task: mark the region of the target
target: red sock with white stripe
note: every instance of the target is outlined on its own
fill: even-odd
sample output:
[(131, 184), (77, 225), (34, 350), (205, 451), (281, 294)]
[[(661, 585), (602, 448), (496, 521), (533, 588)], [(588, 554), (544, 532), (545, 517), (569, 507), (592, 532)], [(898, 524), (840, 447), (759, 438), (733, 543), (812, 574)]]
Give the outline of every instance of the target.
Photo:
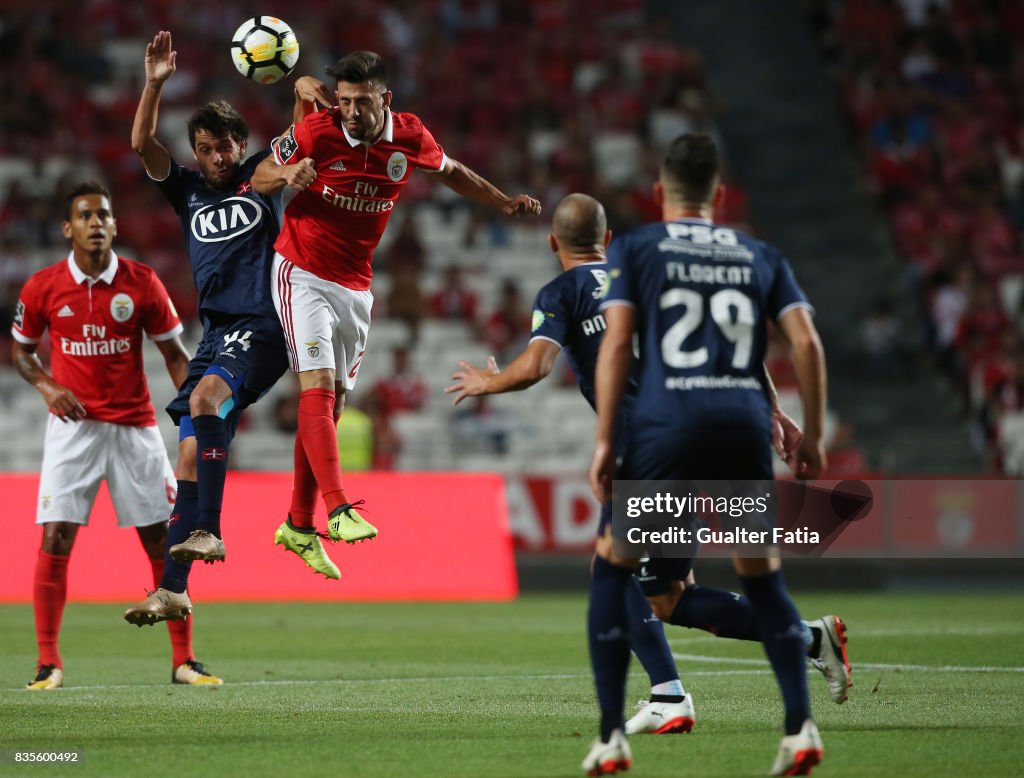
[(333, 415), (335, 400), (335, 392), (327, 389), (313, 388), (300, 392), (298, 412), (299, 436), (316, 481), (322, 493), (328, 512), (348, 501), (343, 488), (340, 467), (336, 423)]
[[(176, 668), (187, 661), (195, 658), (192, 644), (193, 632), (192, 616), (190, 615), (183, 620), (167, 620), (167, 624), (172, 648), (172, 667)], [(163, 558), (158, 559), (150, 559), (154, 582), (154, 586), (158, 587), (163, 575), (165, 562)]]
[(53, 555), (40, 550), (38, 554), (33, 581), (33, 602), (39, 658), (39, 665), (54, 665), (63, 668), (58, 648), (58, 638), (64, 609), (67, 597), (67, 573), (69, 556)]

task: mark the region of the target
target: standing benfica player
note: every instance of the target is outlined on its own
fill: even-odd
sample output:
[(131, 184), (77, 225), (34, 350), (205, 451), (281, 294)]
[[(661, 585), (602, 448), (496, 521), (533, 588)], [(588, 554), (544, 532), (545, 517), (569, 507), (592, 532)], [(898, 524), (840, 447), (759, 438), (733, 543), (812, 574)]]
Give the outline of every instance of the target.
[[(616, 469), (613, 433), (620, 403), (631, 375), (637, 375), (639, 384), (618, 477), (631, 480), (771, 480), (771, 409), (760, 380), (768, 319), (773, 319), (792, 346), (806, 429), (794, 453), (793, 470), (799, 478), (817, 478), (825, 463), (822, 435), (825, 403), (825, 360), (807, 300), (785, 259), (776, 249), (711, 220), (719, 182), (719, 163), (715, 145), (707, 134), (685, 134), (671, 144), (653, 191), (661, 206), (663, 222), (640, 228), (615, 241), (609, 252), (609, 290), (602, 307), (607, 326), (596, 365), (597, 439), (589, 477), (596, 496), (606, 500)], [(812, 718), (804, 664), (812, 634), (801, 619), (786, 590), (777, 548), (771, 547), (762, 556), (732, 557), (781, 692), (785, 709), (785, 730), (772, 775), (808, 774), (823, 755), (822, 741)], [(624, 595), (635, 561), (618, 557), (610, 543), (599, 550), (594, 577), (602, 579), (602, 588), (592, 587), (592, 604), (599, 593), (601, 618), (590, 623), (592, 637), (628, 630)], [(603, 708), (597, 763), (614, 762), (626, 748), (620, 706)], [(608, 679), (624, 686), (629, 647), (605, 641), (608, 664), (616, 664)], [(632, 374), (634, 333), (639, 337), (639, 368)]]
[[(72, 242), (69, 257), (32, 275), (21, 292), (12, 329), (14, 365), (22, 377), (40, 391), (50, 410), (41, 469), (37, 523), (43, 525), (42, 543), (35, 571), (33, 597), (39, 655), (37, 675), (28, 689), (56, 689), (63, 684), (63, 665), (58, 648), (58, 636), (67, 594), (68, 561), (79, 527), (86, 524), (101, 481), (106, 480), (120, 526), (135, 527), (151, 564), (155, 581), (162, 577), (167, 533), (167, 508), (174, 500), (175, 482), (151, 404), (142, 361), (142, 336), (144, 331), (159, 347), (174, 385), (180, 386), (186, 377), (189, 356), (180, 339), (182, 327), (163, 285), (150, 268), (115, 254), (110, 248), (116, 232), (109, 191), (97, 182), (76, 185), (67, 198), (63, 234)], [(192, 623), (190, 618), (169, 625), (173, 652), (173, 682), (189, 684), (221, 683), (196, 662), (192, 647)], [(48, 329), (51, 348), (51, 375), (45, 371), (36, 353), (37, 344)]]
[[(126, 621), (142, 626), (166, 619), (192, 606), (186, 591), (192, 560), (223, 561), (225, 557), (220, 524), (229, 446), (243, 410), (267, 392), (287, 368), (284, 340), (270, 294), (270, 266), (283, 208), (281, 198), (254, 193), (248, 180), (257, 164), (270, 152), (265, 148), (244, 161), (249, 130), (242, 116), (225, 101), (211, 102), (194, 113), (187, 124), (190, 145), (199, 167), (198, 173), (177, 163), (155, 136), (160, 97), (164, 83), (176, 72), (176, 57), (170, 33), (162, 30), (147, 46), (145, 57), (146, 84), (138, 106), (132, 130), (132, 144), (149, 175), (173, 207), (181, 222), (196, 288), (203, 335), (185, 382), (166, 410), (179, 427), (178, 496), (170, 531), (166, 570), (159, 588), (141, 603), (125, 612)], [(317, 538), (299, 555), (317, 571), (332, 579), (340, 576)]]
[(321, 490), (328, 514), (328, 538), (350, 543), (375, 537), (378, 531), (358, 514), (342, 486), (335, 426), (347, 390), (353, 389), (365, 350), (373, 296), (370, 291), (372, 256), (401, 190), (416, 167), (424, 170), (459, 194), (513, 216), (540, 213), (540, 204), (528, 195), (508, 196), (465, 166), (447, 157), (416, 115), (391, 111), (385, 64), (375, 52), (353, 52), (326, 71), (336, 79), (337, 107), (309, 114), (274, 143), (274, 158), (263, 160), (252, 177), (255, 190), (272, 194), (288, 186), (299, 192), (288, 205), (274, 261), (274, 301), (285, 332), (291, 367), (298, 374), (301, 386), (297, 451), (303, 450), (315, 475), (315, 483), (303, 482), (297, 467), (291, 514), (292, 524), (312, 533), (317, 487)]

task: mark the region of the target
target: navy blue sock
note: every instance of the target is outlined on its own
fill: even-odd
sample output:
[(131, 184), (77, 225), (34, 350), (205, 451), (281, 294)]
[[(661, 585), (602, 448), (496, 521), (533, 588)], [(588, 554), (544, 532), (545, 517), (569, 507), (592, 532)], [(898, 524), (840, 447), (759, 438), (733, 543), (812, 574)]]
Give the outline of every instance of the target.
[(221, 534), (220, 521), (224, 489), (227, 471), (227, 455), (229, 440), (227, 422), (216, 415), (201, 415), (192, 418), (197, 440), (197, 478), (199, 489), (199, 507), (198, 528), (209, 532), (219, 538)]
[(184, 542), (196, 528), (198, 520), (198, 489), (195, 481), (177, 481), (177, 499), (172, 511), (168, 529), (167, 549), (165, 553), (164, 570), (159, 587), (182, 594), (186, 589), (190, 570), (192, 565), (192, 561), (178, 562), (172, 559), (169, 552), (171, 546)]
[(781, 570), (768, 575), (755, 577), (741, 577), (741, 582), (753, 609), (764, 647), (780, 687), (785, 708), (785, 734), (790, 735), (798, 733), (804, 721), (812, 717), (807, 684), (806, 657), (808, 632), (787, 592)]
[(629, 622), (626, 591), (632, 579), (632, 571), (616, 566), (599, 557), (594, 557), (588, 613), (588, 630), (591, 661), (601, 716), (600, 734), (603, 741), (607, 742), (613, 729), (624, 728), (624, 711), (626, 682), (630, 651)]
[(677, 668), (665, 635), (662, 623), (655, 617), (639, 583), (635, 577), (626, 589), (627, 606), (629, 617), (629, 633), (632, 650), (648, 675), (652, 686), (679, 679)]
[(750, 603), (745, 597), (727, 591), (691, 584), (685, 588), (680, 599), (672, 613), (668, 623), (675, 625), (704, 630), (712, 633), (719, 637), (753, 641), (761, 640), (755, 615)]

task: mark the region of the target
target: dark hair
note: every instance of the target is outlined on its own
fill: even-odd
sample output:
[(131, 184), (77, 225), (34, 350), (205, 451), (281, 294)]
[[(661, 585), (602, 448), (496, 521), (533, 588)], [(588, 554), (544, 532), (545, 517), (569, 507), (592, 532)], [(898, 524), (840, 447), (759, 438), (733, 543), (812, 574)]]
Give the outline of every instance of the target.
[(65, 221), (70, 221), (72, 206), (76, 199), (83, 196), (93, 194), (104, 196), (112, 203), (112, 198), (108, 189), (100, 182), (93, 180), (89, 180), (76, 184), (68, 193), (65, 200)]
[(196, 132), (203, 130), (218, 138), (228, 136), (240, 143), (248, 138), (249, 129), (244, 119), (238, 111), (225, 101), (221, 100), (211, 102), (196, 111), (189, 119), (187, 125), (190, 146), (194, 149)]
[(370, 82), (379, 87), (386, 88), (387, 82), (387, 67), (378, 53), (367, 51), (357, 51), (348, 54), (340, 59), (332, 66), (327, 67), (325, 71), (327, 75), (335, 78), (336, 82), (343, 82), (355, 84)]
[(719, 171), (719, 158), (717, 149), (713, 140), (709, 135), (701, 133), (682, 134), (673, 141), (662, 163), (662, 176), (678, 187), (679, 200), (689, 203), (701, 203), (710, 202), (713, 197)]

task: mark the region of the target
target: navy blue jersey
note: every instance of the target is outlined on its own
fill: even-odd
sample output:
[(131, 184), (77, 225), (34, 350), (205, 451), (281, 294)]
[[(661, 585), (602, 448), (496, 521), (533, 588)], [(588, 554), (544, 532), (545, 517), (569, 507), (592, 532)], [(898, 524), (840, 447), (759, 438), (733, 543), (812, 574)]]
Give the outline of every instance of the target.
[(198, 295), (199, 312), (205, 318), (212, 314), (257, 315), (273, 319), (277, 317), (270, 291), (271, 268), (274, 251), (273, 246), (282, 225), (282, 194), (268, 196), (255, 192), (249, 182), (255, 168), (270, 152), (269, 147), (247, 158), (230, 187), (222, 190), (207, 186), (199, 172), (179, 165), (172, 158), (168, 177), (156, 183), (179, 215), (187, 240), (187, 250)]
[(609, 248), (609, 290), (602, 306), (625, 303), (635, 308), (640, 350), (638, 379), (640, 384), (633, 420), (637, 427), (651, 425), (655, 428), (769, 427), (771, 411), (761, 380), (768, 319), (776, 320), (792, 306), (810, 306), (784, 257), (774, 248), (730, 228), (718, 226), (702, 219), (686, 219), (641, 227), (615, 240)]
[[(599, 308), (607, 283), (608, 266), (606, 262), (589, 262), (576, 266), (561, 274), (543, 287), (536, 296), (533, 307), (532, 338), (544, 338), (564, 348), (581, 392), (592, 407), (596, 407), (594, 382), (598, 351), (606, 327), (604, 317)], [(635, 393), (636, 383), (631, 381), (626, 393)]]

